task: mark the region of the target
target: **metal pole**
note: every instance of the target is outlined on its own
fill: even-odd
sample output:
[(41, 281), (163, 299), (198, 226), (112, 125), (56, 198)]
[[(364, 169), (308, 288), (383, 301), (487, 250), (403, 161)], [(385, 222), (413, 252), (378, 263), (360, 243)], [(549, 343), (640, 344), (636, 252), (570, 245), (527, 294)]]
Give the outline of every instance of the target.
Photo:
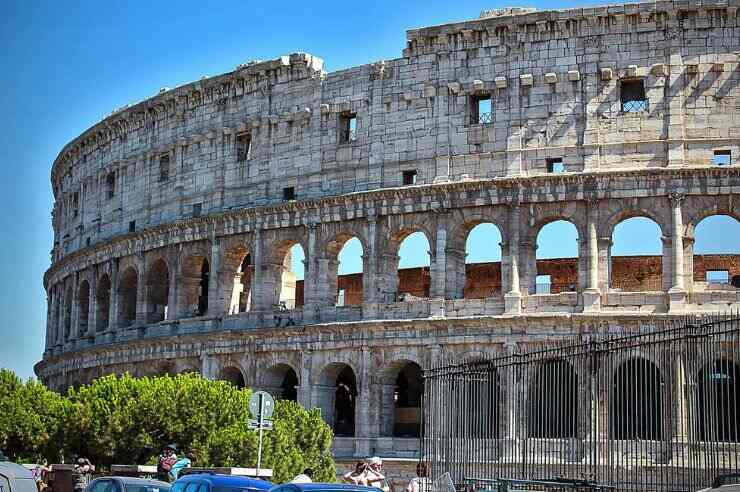
[(258, 479), (260, 476), (261, 461), (262, 445), (263, 423), (264, 401), (264, 397), (261, 393), (259, 396), (259, 406), (258, 425), (259, 429), (258, 433), (259, 437), (258, 446), (258, 450), (257, 467), (256, 474)]

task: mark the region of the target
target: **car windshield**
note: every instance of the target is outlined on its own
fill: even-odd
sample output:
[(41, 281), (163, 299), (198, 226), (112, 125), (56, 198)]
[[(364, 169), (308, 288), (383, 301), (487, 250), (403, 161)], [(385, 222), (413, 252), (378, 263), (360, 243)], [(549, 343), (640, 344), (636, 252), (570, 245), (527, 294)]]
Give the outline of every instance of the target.
[(212, 492), (263, 492), (267, 489), (261, 489), (254, 487), (247, 487), (225, 486), (215, 486), (212, 488)]
[(170, 486), (149, 485), (135, 484), (125, 485), (125, 492), (170, 492)]

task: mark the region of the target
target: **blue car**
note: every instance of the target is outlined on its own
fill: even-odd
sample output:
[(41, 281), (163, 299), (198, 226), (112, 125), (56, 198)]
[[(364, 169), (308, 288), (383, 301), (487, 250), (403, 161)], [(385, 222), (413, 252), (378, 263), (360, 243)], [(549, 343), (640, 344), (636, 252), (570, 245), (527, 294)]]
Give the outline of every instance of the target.
[(269, 492), (383, 492), (379, 489), (374, 487), (346, 484), (320, 483), (287, 483), (282, 485), (277, 485), (271, 488)]
[(171, 492), (261, 492), (269, 490), (274, 484), (263, 480), (241, 476), (207, 473), (193, 473), (178, 478), (172, 485)]

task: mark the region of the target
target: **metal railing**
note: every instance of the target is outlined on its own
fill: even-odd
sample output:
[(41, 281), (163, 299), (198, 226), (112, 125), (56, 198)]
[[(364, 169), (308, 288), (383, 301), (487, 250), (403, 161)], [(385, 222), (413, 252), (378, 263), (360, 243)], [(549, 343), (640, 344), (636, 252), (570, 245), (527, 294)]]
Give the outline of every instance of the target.
[(710, 317), (689, 317), (660, 323), (645, 333), (623, 336), (593, 337), (534, 352), (517, 353), (491, 360), (450, 364), (425, 371), (421, 459), (430, 464), (432, 480), (448, 472), (458, 489), (469, 488), (468, 478), (550, 481), (575, 480), (591, 484), (586, 488), (607, 487), (635, 490), (697, 490), (709, 486), (716, 475), (736, 471), (740, 465), (740, 318), (736, 314)]

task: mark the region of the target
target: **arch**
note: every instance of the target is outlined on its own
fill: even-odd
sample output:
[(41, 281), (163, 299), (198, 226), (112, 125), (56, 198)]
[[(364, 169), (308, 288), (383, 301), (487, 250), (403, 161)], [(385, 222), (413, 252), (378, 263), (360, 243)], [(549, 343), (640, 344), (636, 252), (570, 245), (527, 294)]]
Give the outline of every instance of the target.
[(226, 251), (223, 261), (223, 269), (225, 273), (224, 279), (220, 281), (224, 284), (225, 293), (224, 294), (228, 302), (227, 309), (229, 314), (234, 314), (248, 312), (252, 309), (252, 299), (254, 272), (254, 267), (252, 256), (249, 250), (243, 246), (237, 246)]
[(623, 440), (659, 440), (663, 438), (663, 416), (662, 401), (663, 391), (662, 387), (663, 379), (657, 366), (648, 360), (640, 357), (633, 357), (620, 364), (612, 377), (609, 406), (609, 434), (612, 439)]
[(90, 284), (86, 279), (79, 283), (78, 292), (78, 336), (80, 335), (87, 334), (88, 330), (90, 299)]
[(528, 436), (535, 438), (577, 438), (578, 420), (578, 375), (570, 363), (562, 359), (547, 359), (539, 363), (534, 369), (534, 373), (529, 383), (527, 399), (528, 411)]
[(327, 244), (330, 270), (329, 275), (330, 290), (335, 296), (332, 301), (337, 307), (355, 305), (361, 305), (363, 301), (364, 259), (364, 246), (359, 237), (347, 234), (340, 234)]
[(724, 359), (717, 359), (703, 367), (697, 376), (697, 389), (695, 402), (696, 408), (696, 425), (698, 441), (726, 442), (740, 442), (740, 383), (740, 368), (737, 363)]
[(329, 363), (321, 372), (319, 380), (323, 383), (320, 387), (321, 393), (317, 401), (322, 408), (322, 413), (325, 417), (328, 424), (333, 428), (335, 436), (342, 437), (354, 437), (356, 416), (357, 382), (354, 370), (347, 364), (339, 362)]
[(281, 308), (294, 309), (304, 304), (304, 292), (305, 264), (306, 259), (304, 247), (298, 242), (294, 242), (289, 248), (283, 257), (281, 277), (280, 278), (278, 302)]
[(411, 361), (403, 361), (396, 371), (393, 386), (393, 437), (419, 437), (421, 429), (421, 410), (423, 394), (422, 368), (416, 363)]
[(536, 247), (535, 258), (536, 264), (535, 293), (542, 294), (553, 294), (576, 291), (579, 283), (579, 232), (577, 226), (569, 220), (563, 219), (545, 221), (536, 232)]
[(615, 225), (611, 238), (612, 242), (609, 250), (610, 266), (609, 271), (610, 287), (617, 290), (626, 291), (658, 291), (663, 290), (664, 283), (663, 276), (663, 256), (662, 233), (660, 225), (654, 219), (644, 216), (633, 216), (623, 220)]
[(102, 332), (109, 328), (110, 305), (111, 283), (110, 278), (107, 274), (103, 274), (98, 280), (96, 288), (96, 326), (95, 328), (96, 332)]
[(147, 277), (147, 303), (148, 307), (147, 320), (150, 324), (162, 321), (168, 318), (169, 304), (169, 284), (170, 280), (169, 269), (166, 262), (160, 258), (153, 263), (150, 268)]
[(228, 382), (239, 389), (243, 389), (246, 385), (244, 376), (242, 372), (239, 367), (233, 366), (228, 366), (221, 369), (219, 373), (218, 379), (224, 381)]
[(136, 321), (138, 284), (138, 273), (134, 267), (128, 267), (120, 275), (118, 291), (118, 327), (126, 327), (131, 325)]
[(502, 294), (502, 252), (501, 245), (503, 241), (501, 231), (493, 222), (480, 222), (466, 224), (464, 228), (467, 232), (465, 239), (464, 253), (465, 257), (465, 282), (463, 298), (485, 298)]
[(740, 237), (740, 220), (730, 215), (717, 214), (706, 216), (697, 223), (694, 229), (693, 257), (688, 258), (693, 262), (693, 273), (694, 289), (733, 290), (740, 286), (738, 281), (733, 282), (733, 278), (740, 276), (740, 268), (736, 266), (735, 258), (740, 254), (737, 238)]
[(184, 313), (190, 316), (202, 316), (208, 314), (210, 272), (210, 264), (207, 257), (203, 254), (195, 253), (187, 257), (182, 264), (182, 287), (184, 298)]
[(397, 279), (397, 291), (399, 299), (418, 298), (428, 298), (430, 294), (431, 280), (431, 248), (429, 238), (426, 233), (420, 230), (410, 230), (403, 233), (397, 237), (398, 244), (396, 273)]
[(297, 389), (299, 382), (296, 371), (288, 363), (279, 363), (272, 366), (266, 371), (263, 380), (264, 389), (279, 398), (284, 400), (297, 401)]
[(73, 290), (71, 286), (66, 289), (64, 301), (64, 339), (69, 340), (71, 336), (72, 320), (73, 296)]

